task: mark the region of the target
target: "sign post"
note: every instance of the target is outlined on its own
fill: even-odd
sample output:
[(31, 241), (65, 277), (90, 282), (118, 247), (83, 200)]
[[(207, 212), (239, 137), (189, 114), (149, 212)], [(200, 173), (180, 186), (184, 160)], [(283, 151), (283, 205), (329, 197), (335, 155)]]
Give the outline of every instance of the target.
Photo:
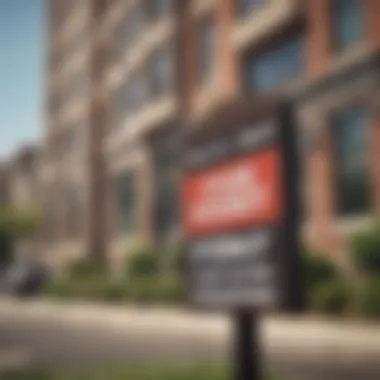
[(261, 379), (261, 372), (258, 315), (268, 310), (298, 311), (302, 305), (302, 290), (298, 244), (298, 204), (295, 129), (291, 107), (286, 104), (268, 99), (262, 99), (251, 103), (242, 102), (226, 109), (185, 140), (185, 176), (182, 187), (183, 222), (187, 240), (187, 270), (190, 301), (197, 306), (214, 309), (222, 309), (233, 313), (235, 321), (235, 352), (236, 380)]
[(240, 311), (233, 315), (234, 319), (235, 333), (234, 331), (235, 342), (233, 350), (235, 369), (234, 379), (239, 380), (259, 380), (263, 378), (262, 373), (260, 340), (258, 320), (257, 316), (247, 311)]

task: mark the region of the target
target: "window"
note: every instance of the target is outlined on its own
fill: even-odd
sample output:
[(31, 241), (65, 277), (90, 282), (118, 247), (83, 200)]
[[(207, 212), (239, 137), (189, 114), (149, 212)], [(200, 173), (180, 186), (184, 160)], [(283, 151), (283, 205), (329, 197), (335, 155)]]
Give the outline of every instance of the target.
[(128, 111), (131, 107), (130, 90), (128, 82), (124, 82), (118, 89), (115, 94), (115, 99), (113, 103), (113, 125), (116, 127), (120, 126), (123, 119), (126, 115)]
[(161, 95), (167, 92), (172, 88), (173, 82), (173, 75), (172, 56), (168, 50), (165, 50), (154, 53), (151, 60), (151, 69), (150, 67), (152, 78), (152, 93), (155, 95)]
[(332, 135), (335, 163), (336, 199), (337, 212), (341, 215), (354, 214), (359, 214), (367, 211), (370, 206), (369, 167), (368, 141), (369, 123), (364, 111), (360, 108), (354, 108), (346, 111), (336, 117), (333, 121)]
[(332, 22), (335, 46), (339, 49), (342, 49), (359, 41), (363, 36), (364, 28), (363, 15), (362, 11), (363, 7), (363, 0), (335, 0), (331, 2), (332, 10)]
[(67, 99), (71, 100), (72, 97), (80, 97), (84, 95), (88, 88), (88, 78), (84, 73), (80, 73), (78, 74), (73, 76), (68, 83), (67, 86), (65, 93)]
[(135, 193), (133, 186), (133, 178), (132, 174), (125, 174), (117, 180), (117, 206), (119, 214), (119, 231), (122, 233), (130, 232), (133, 226), (134, 208), (133, 210), (134, 203), (135, 205), (134, 198)]
[(214, 20), (212, 18), (208, 18), (201, 23), (200, 32), (200, 68), (199, 66), (200, 74), (200, 79), (202, 83), (207, 81), (211, 78), (215, 66), (216, 42), (216, 33)]
[(117, 56), (123, 56), (126, 51), (132, 40), (133, 36), (133, 31), (132, 27), (133, 27), (130, 14), (128, 14), (123, 20), (122, 22), (117, 29), (116, 34), (115, 48)]
[(83, 220), (83, 216), (82, 203), (80, 199), (80, 193), (78, 188), (74, 186), (68, 188), (66, 195), (66, 225), (67, 233), (68, 237), (75, 238), (79, 237), (82, 233), (83, 229), (83, 223), (82, 225)]
[(118, 27), (116, 32), (116, 36), (115, 51), (118, 56), (122, 56), (126, 51), (132, 44), (134, 40), (138, 37), (142, 30), (144, 26), (145, 18), (143, 8), (141, 4), (137, 4), (124, 18), (121, 23)]
[(158, 140), (155, 146), (156, 184), (156, 230), (161, 237), (165, 237), (178, 230), (180, 223), (180, 177), (181, 173), (180, 162), (180, 144), (177, 136), (171, 134), (167, 139)]
[(135, 73), (134, 73), (129, 82), (129, 92), (131, 100), (131, 104), (132, 110), (137, 110), (144, 105), (147, 99), (148, 93), (148, 82), (145, 73), (140, 71)]
[(172, 7), (172, 1), (174, 0), (147, 0), (147, 7), (149, 15), (154, 19), (159, 18), (166, 14), (167, 14), (171, 11)]
[(129, 18), (129, 21), (131, 29), (132, 38), (135, 39), (141, 32), (144, 27), (145, 20), (145, 16), (143, 6), (141, 2), (139, 1), (138, 3), (132, 11)]
[(243, 17), (248, 13), (264, 5), (265, 0), (236, 0), (237, 12), (239, 15)]
[(252, 55), (247, 57), (244, 63), (244, 71), (245, 81), (244, 85), (248, 91), (264, 92), (272, 89), (277, 86), (282, 84), (287, 81), (294, 79), (299, 75), (303, 68), (304, 58), (304, 42), (302, 38), (298, 38), (282, 44), (275, 49), (266, 52), (260, 55)]
[(44, 233), (45, 238), (47, 242), (51, 242), (54, 241), (57, 236), (57, 209), (56, 204), (53, 200), (49, 198), (49, 199), (45, 200), (44, 205), (43, 225)]

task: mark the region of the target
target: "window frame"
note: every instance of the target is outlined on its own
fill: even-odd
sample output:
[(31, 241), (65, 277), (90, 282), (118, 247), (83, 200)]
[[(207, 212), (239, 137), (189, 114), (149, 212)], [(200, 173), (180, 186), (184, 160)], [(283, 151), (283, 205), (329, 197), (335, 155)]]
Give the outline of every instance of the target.
[[(332, 160), (332, 175), (331, 182), (334, 204), (333, 202), (334, 214), (339, 218), (345, 219), (361, 217), (372, 213), (373, 207), (373, 199), (371, 187), (372, 172), (371, 171), (371, 155), (370, 142), (372, 127), (370, 110), (368, 108), (363, 102), (355, 102), (335, 110), (329, 115), (330, 124), (329, 143), (330, 149), (331, 151), (330, 156)], [(339, 124), (339, 119), (343, 117), (347, 113), (356, 112), (354, 111), (360, 112), (364, 119), (364, 125), (360, 126), (365, 129), (365, 133), (368, 135), (363, 137), (366, 141), (367, 149), (367, 159), (365, 178), (366, 184), (364, 184), (367, 199), (363, 203), (367, 203), (366, 205), (356, 206), (357, 210), (353, 210), (354, 206), (347, 210), (347, 205), (344, 206), (340, 203), (343, 202), (341, 189), (346, 188), (347, 184), (345, 185), (341, 184), (340, 175), (341, 168), (339, 168), (339, 161), (343, 160), (337, 156), (339, 155), (337, 144), (342, 140), (337, 137), (336, 129), (343, 126)]]
[(262, 9), (266, 5), (267, 1), (268, 0), (250, 0), (253, 2), (257, 2), (259, 4), (246, 4), (249, 0), (235, 0), (234, 7), (235, 5), (235, 13), (239, 19), (244, 19), (250, 16), (254, 13)]
[[(355, 39), (347, 43), (347, 41), (342, 41), (342, 34), (340, 29), (341, 25), (341, 19), (340, 15), (341, 13), (338, 8), (336, 1), (335, 0), (330, 2), (330, 16), (331, 34), (332, 34), (331, 38), (334, 51), (343, 51), (350, 48), (350, 46), (354, 46), (364, 40), (366, 31), (365, 28), (366, 23), (365, 20), (365, 11), (362, 0), (355, 0), (358, 6), (357, 6), (359, 22), (360, 23), (359, 28), (358, 34)], [(343, 0), (343, 4), (344, 3), (347, 4), (347, 0)]]
[[(212, 13), (208, 13), (200, 18), (197, 23), (198, 37), (198, 60), (197, 64), (198, 72), (198, 82), (200, 86), (206, 85), (212, 81), (216, 69), (218, 40), (217, 41), (218, 31), (218, 25), (216, 15), (213, 11)], [(207, 49), (206, 43), (207, 44), (209, 43), (204, 41), (205, 34), (206, 26), (211, 29), (212, 34), (211, 39), (212, 37), (212, 49)], [(206, 58), (210, 58), (210, 62), (206, 63)], [(205, 55), (204, 52), (212, 52)]]
[[(116, 194), (117, 222), (117, 227), (116, 229), (118, 234), (126, 236), (132, 234), (135, 228), (136, 204), (137, 195), (136, 186), (136, 173), (131, 170), (120, 172), (114, 179)], [(130, 197), (128, 201), (129, 203), (128, 216), (125, 212), (126, 210), (125, 201), (125, 186), (128, 181), (129, 195)]]
[[(273, 39), (273, 41), (269, 44), (260, 46), (257, 48), (246, 51), (241, 60), (241, 71), (242, 73), (241, 78), (242, 82), (241, 87), (245, 93), (259, 93), (259, 94), (271, 92), (276, 89), (280, 88), (299, 79), (306, 72), (307, 66), (306, 58), (307, 39), (304, 30), (295, 29), (290, 31), (290, 33), (286, 33), (280, 38)], [(257, 62), (259, 58), (275, 52), (287, 45), (289, 45), (294, 42), (298, 42), (301, 49), (299, 53), (300, 57), (298, 75), (280, 80), (276, 85), (265, 86), (260, 88), (251, 78), (250, 71), (252, 71), (252, 64), (248, 65), (249, 60), (254, 63)]]

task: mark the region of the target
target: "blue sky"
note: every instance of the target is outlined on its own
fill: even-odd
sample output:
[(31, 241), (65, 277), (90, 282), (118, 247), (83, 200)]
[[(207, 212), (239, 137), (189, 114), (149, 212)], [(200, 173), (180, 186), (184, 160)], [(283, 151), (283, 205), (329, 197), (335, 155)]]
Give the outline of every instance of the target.
[(41, 134), (43, 129), (44, 65), (45, 54), (44, 50), (45, 26), (45, 0), (0, 0), (0, 157), (6, 156), (25, 141), (36, 141)]

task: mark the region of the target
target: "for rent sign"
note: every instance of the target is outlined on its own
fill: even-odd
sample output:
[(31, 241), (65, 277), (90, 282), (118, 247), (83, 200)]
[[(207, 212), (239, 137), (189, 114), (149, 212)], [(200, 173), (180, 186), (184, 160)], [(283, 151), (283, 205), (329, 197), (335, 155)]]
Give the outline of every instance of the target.
[(185, 179), (183, 191), (184, 203), (185, 226), (189, 236), (197, 236), (215, 232), (219, 233), (234, 228), (240, 228), (249, 227), (258, 223), (271, 223), (277, 221), (280, 216), (282, 207), (280, 198), (281, 184), (280, 158), (278, 152), (273, 148), (260, 153), (252, 153), (205, 170), (191, 174)]
[(213, 307), (288, 308), (299, 300), (297, 278), (299, 272), (297, 243), (296, 168), (293, 129), (290, 108), (278, 105), (262, 116), (259, 112), (247, 113), (244, 118), (224, 118), (221, 122), (223, 126), (219, 132), (217, 123), (211, 126), (213, 132), (188, 143), (185, 155), (186, 174), (182, 188), (183, 222), (188, 241), (188, 266), (190, 298), (196, 304)]

